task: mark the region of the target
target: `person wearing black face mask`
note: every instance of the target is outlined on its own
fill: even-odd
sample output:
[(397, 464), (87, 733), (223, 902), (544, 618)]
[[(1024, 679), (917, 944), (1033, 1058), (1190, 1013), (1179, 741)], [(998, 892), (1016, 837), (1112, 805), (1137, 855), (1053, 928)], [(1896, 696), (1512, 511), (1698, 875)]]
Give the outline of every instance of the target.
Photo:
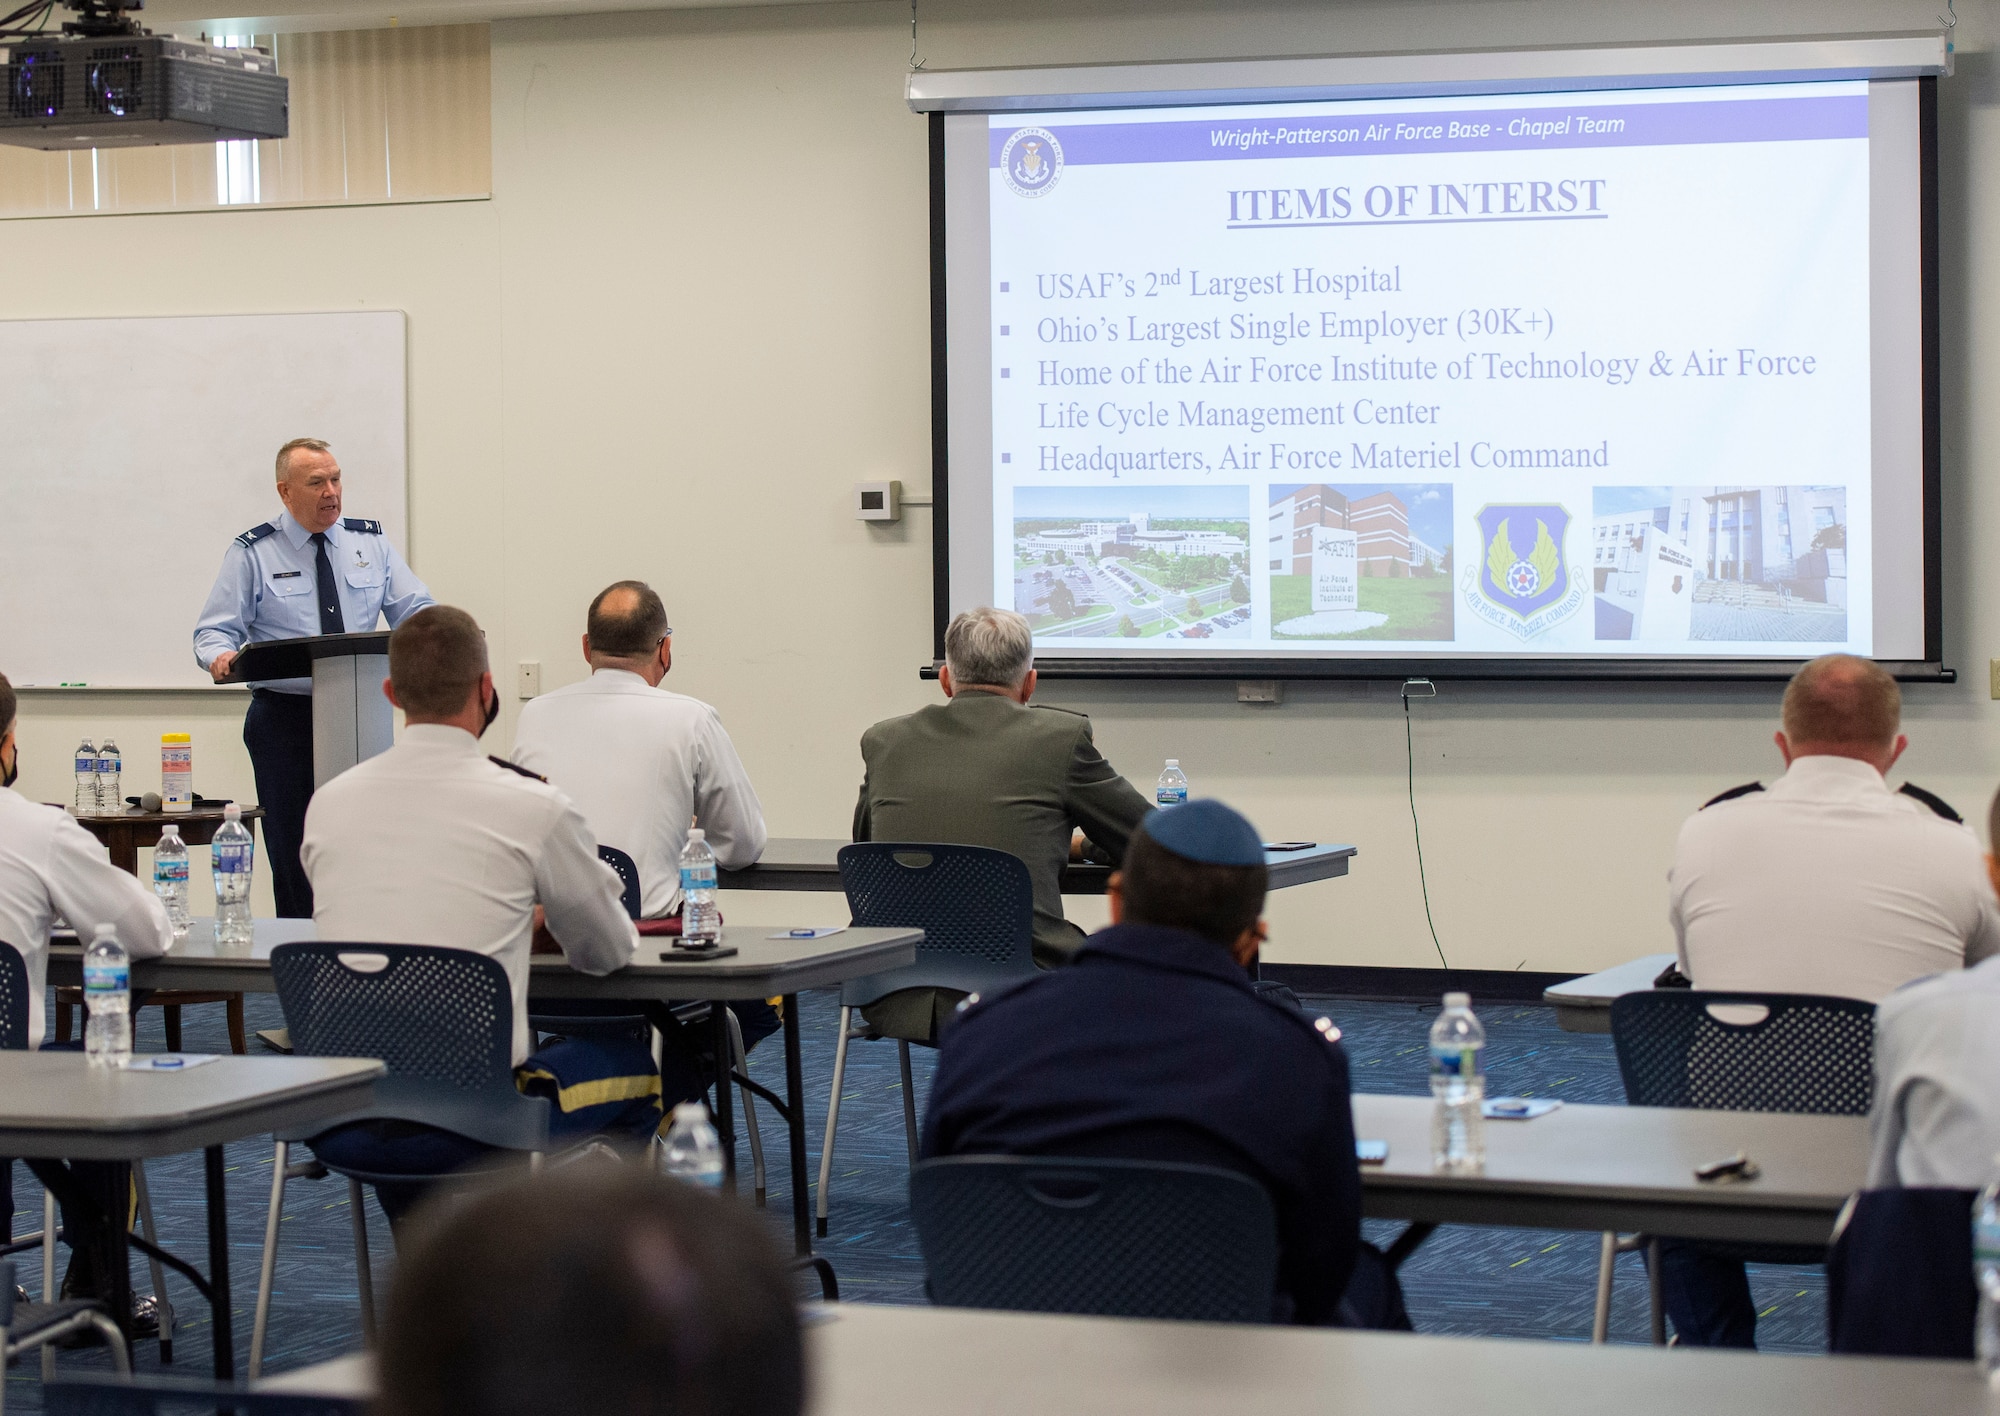
[[(660, 1120), (660, 1077), (647, 1044), (634, 1038), (568, 1039), (531, 1055), (525, 988), (538, 904), (572, 968), (594, 975), (609, 974), (631, 961), (639, 943), (615, 874), (599, 860), (590, 827), (565, 794), (536, 775), (482, 753), (479, 741), (500, 707), (482, 634), (472, 616), (452, 606), (430, 606), (411, 615), (391, 633), (386, 696), (405, 713), (405, 725), (396, 745), (320, 786), (307, 812), (301, 858), (311, 884), (319, 938), (433, 945), (445, 943), (498, 959), (513, 983), (513, 1060), (525, 1090), (552, 1097), (551, 1138), (562, 1145), (596, 1134), (641, 1144)], [(393, 1123), (361, 1123), (314, 1139), (314, 1151), (329, 1163), (384, 1174), (435, 1174), (462, 1167), (484, 1149), (439, 1132)], [(395, 1223), (417, 1196), (416, 1186), (379, 1184), (378, 1197)]]
[[(10, 1049), (40, 1049), (45, 1034), (44, 1005), (49, 936), (54, 917), (59, 915), (88, 940), (100, 925), (110, 925), (133, 960), (162, 956), (172, 944), (172, 931), (163, 904), (131, 874), (112, 865), (105, 847), (61, 808), (37, 804), (13, 789), (20, 772), (16, 694), (7, 678), (0, 674), (0, 941), (21, 955), (27, 974), (28, 1016), (25, 1037), (0, 1037), (0, 1045)], [(51, 1183), (67, 1206), (110, 1168), (37, 1161), (38, 1174), (47, 1166)], [(10, 1165), (0, 1167), (0, 1237), (11, 1238), (12, 1194)], [(77, 1234), (88, 1222), (82, 1212), (70, 1214), (65, 1223)]]

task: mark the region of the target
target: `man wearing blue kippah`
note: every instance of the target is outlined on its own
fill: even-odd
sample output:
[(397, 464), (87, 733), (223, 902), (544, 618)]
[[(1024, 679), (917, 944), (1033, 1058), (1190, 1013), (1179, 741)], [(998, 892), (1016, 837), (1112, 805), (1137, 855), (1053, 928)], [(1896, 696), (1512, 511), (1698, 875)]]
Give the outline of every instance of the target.
[(920, 1147), (924, 1157), (989, 1154), (1137, 1160), (1214, 1165), (1251, 1176), (1271, 1195), (1278, 1221), (1279, 1269), (1272, 1320), (1305, 1324), (1407, 1326), (1392, 1275), (1373, 1253), (1359, 1277), (1361, 1196), (1346, 1060), (1337, 1029), (1253, 988), (1247, 969), (1267, 935), (1261, 914), (1268, 881), (1261, 838), (1245, 818), (1220, 802), (1203, 800), (1155, 812), (1135, 832), (1108, 890), (1113, 925), (1087, 938), (1069, 967), (1034, 977), (995, 996), (970, 999), (945, 1033)]

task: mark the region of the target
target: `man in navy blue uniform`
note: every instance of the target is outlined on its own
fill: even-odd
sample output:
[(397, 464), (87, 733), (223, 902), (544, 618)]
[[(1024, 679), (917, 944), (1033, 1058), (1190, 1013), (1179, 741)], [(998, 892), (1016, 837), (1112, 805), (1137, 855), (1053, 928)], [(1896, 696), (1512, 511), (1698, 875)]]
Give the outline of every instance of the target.
[(1346, 1060), (1337, 1029), (1253, 988), (1247, 969), (1267, 934), (1261, 915), (1268, 879), (1261, 839), (1248, 821), (1220, 802), (1203, 800), (1155, 812), (1135, 832), (1108, 890), (1113, 924), (1084, 941), (1071, 966), (1035, 977), (987, 1000), (971, 999), (945, 1033), (921, 1142), (923, 1156), (1000, 1154), (1126, 1159), (1215, 1165), (1248, 1175), (1267, 1188), (1278, 1218), (1279, 1271), (1272, 1318), (1306, 1325), (1380, 1320), (1379, 1302), (1341, 1311), (1357, 1261), (1361, 1199)]

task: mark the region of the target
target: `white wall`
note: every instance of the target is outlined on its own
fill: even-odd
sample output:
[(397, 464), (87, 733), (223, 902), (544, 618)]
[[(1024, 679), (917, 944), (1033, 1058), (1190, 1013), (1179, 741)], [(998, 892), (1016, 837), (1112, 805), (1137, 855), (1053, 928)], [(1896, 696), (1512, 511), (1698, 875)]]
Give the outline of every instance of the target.
[[(914, 495), (929, 483), (925, 127), (902, 103), (909, 11), (890, 4), (637, 14), (500, 23), (493, 29), (495, 193), (491, 203), (4, 222), (0, 235), (15, 270), (46, 274), (0, 288), (0, 316), (402, 307), (412, 319), (412, 560), (442, 598), (469, 607), (486, 626), (503, 683), (517, 660), (540, 660), (547, 688), (583, 673), (577, 646), (586, 599), (607, 580), (636, 574), (661, 587), (676, 625), (674, 686), (720, 706), (781, 835), (845, 834), (859, 772), (858, 732), (935, 695), (915, 674), (930, 647), (929, 512), (874, 531), (846, 515), (852, 481), (899, 476)], [(1677, 822), (1716, 789), (1775, 771), (1772, 690), (1447, 688), (1413, 712), (1418, 794), (1437, 928), (1453, 964), (1582, 970), (1667, 946), (1663, 876)], [(1419, 888), (1406, 791), (1402, 712), (1393, 687), (1294, 687), (1279, 708), (1237, 706), (1232, 687), (1061, 686), (1049, 698), (1091, 712), (1110, 758), (1144, 787), (1168, 754), (1276, 836), (1353, 840), (1362, 849), (1352, 877), (1275, 896), (1271, 959), (1434, 966)], [(1616, 8), (1577, 0), (1409, 4), (983, 3), (924, 4), (920, 49), (931, 67), (1923, 29), (1935, 2), (1715, 0)], [(1975, 564), (1974, 548), (2000, 542), (2000, 504), (1983, 479), (2000, 450), (2000, 414), (1975, 394), (2000, 374), (1992, 247), (2000, 181), (2000, 92), (1987, 54), (1965, 51), (1943, 94), (1948, 656), (1968, 683), (1909, 691), (1910, 776), (1980, 816), (2000, 771), (2000, 719), (1984, 694), (2000, 575)], [(23, 708), (24, 788), (47, 800), (67, 797), (68, 752), (80, 731), (116, 731), (136, 783), (162, 729), (194, 730), (203, 790), (251, 795), (234, 706), (206, 699), (34, 697)], [(735, 920), (837, 917), (831, 898), (760, 896), (726, 901)], [(1963, 3), (1960, 50), (1983, 47), (1987, 13)], [(177, 553), (217, 561), (234, 526)], [(494, 749), (510, 740), (512, 697)]]

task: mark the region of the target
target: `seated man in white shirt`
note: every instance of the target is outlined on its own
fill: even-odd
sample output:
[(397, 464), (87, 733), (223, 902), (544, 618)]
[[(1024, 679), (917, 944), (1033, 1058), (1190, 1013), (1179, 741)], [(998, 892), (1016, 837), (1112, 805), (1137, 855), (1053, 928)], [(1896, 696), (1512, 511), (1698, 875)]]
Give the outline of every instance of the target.
[(1947, 805), (1917, 787), (1890, 788), (1884, 777), (1908, 745), (1899, 731), (1900, 693), (1892, 677), (1876, 663), (1846, 655), (1828, 655), (1804, 665), (1786, 690), (1776, 743), (1788, 769), (1771, 787), (1751, 784), (1718, 796), (1683, 824), (1670, 874), (1670, 911), (1683, 971), (1697, 989), (1815, 993), (1877, 1002), (1909, 980), (1960, 968), (2000, 951), (2000, 919), (1974, 834)]
[[(1962, 968), (2000, 951), (2000, 917), (1974, 835), (1947, 805), (1918, 788), (1892, 789), (1884, 778), (1908, 744), (1900, 728), (1900, 693), (1891, 675), (1870, 660), (1831, 654), (1804, 665), (1786, 689), (1776, 743), (1788, 771), (1768, 789), (1754, 783), (1720, 795), (1684, 823), (1670, 874), (1670, 914), (1679, 947), (1679, 967), (1696, 989), (1832, 995), (1877, 1003), (1911, 980)], [(1756, 1315), (1741, 1262), (1683, 1240), (1661, 1242), (1664, 1302), (1683, 1345), (1754, 1346)]]
[(764, 850), (768, 835), (758, 797), (714, 707), (659, 687), (672, 665), (672, 630), (660, 596), (644, 582), (625, 580), (605, 588), (590, 604), (582, 648), (592, 676), (539, 696), (521, 707), (512, 760), (558, 785), (589, 821), (599, 843), (625, 851), (638, 867), (644, 919), (665, 918), (680, 909), (679, 862), (691, 824), (701, 827), (721, 869), (737, 869), (753, 864)]
[[(1875, 1054), (1876, 1087), (1870, 1122), (1872, 1148), (1867, 1187), (1930, 1186), (1980, 1190), (1992, 1178), (2000, 1148), (2000, 959), (1990, 959), (1970, 968), (1911, 983), (1883, 1000), (1877, 1011)], [(1989, 809), (1989, 840), (2000, 841), (2000, 793)], [(2000, 861), (1990, 851), (1984, 858), (1993, 890), (2000, 891)]]
[[(561, 1144), (598, 1133), (649, 1139), (660, 1118), (659, 1081), (647, 1043), (637, 1038), (572, 1039), (531, 1057), (526, 987), (538, 905), (571, 968), (600, 977), (629, 964), (639, 944), (614, 872), (599, 860), (589, 826), (560, 789), (480, 750), (478, 740), (499, 711), (483, 635), (469, 613), (435, 605), (408, 617), (390, 636), (388, 697), (405, 712), (406, 726), (394, 747), (344, 772), (314, 793), (300, 855), (314, 892), (314, 917), (321, 939), (445, 946), (495, 957), (505, 968), (513, 991), (513, 1057), (523, 1090), (552, 1096), (551, 1139)], [(314, 1142), (322, 1158), (378, 1172), (436, 1173), (474, 1159), (481, 1148), (427, 1129), (377, 1121), (348, 1127)], [(380, 1190), (385, 1210), (398, 1220), (417, 1190), (396, 1185)]]
[[(12, 789), (19, 773), (16, 694), (7, 678), (0, 674), (0, 939), (21, 954), (27, 974), (27, 1034), (23, 1045), (32, 1050), (42, 1048), (49, 936), (54, 916), (61, 915), (85, 941), (94, 938), (98, 925), (111, 925), (131, 959), (149, 959), (165, 954), (172, 942), (172, 929), (162, 903), (130, 874), (112, 865), (105, 847), (61, 808), (36, 804)], [(84, 1214), (101, 1206), (122, 1215), (124, 1167), (85, 1162), (34, 1161), (31, 1166), (64, 1203), (66, 1229), (79, 1236), (88, 1225)], [(100, 1292), (89, 1258), (94, 1246), (72, 1245), (77, 1257), (63, 1288), (70, 1296)], [(0, 1238), (11, 1238), (12, 1164), (0, 1162)]]
[[(637, 866), (643, 919), (666, 919), (680, 912), (679, 862), (691, 825), (700, 825), (721, 869), (743, 868), (757, 861), (768, 839), (761, 804), (714, 707), (659, 687), (672, 665), (672, 630), (661, 597), (645, 582), (621, 579), (600, 592), (590, 604), (581, 646), (592, 675), (543, 695), (521, 707), (512, 761), (558, 785), (587, 819), (599, 844), (622, 850)], [(665, 1043), (662, 1057), (665, 1102), (700, 1093), (703, 1041), (656, 1012)], [(748, 1049), (777, 1029), (778, 1018), (769, 1003), (755, 1001), (733, 1004)]]

